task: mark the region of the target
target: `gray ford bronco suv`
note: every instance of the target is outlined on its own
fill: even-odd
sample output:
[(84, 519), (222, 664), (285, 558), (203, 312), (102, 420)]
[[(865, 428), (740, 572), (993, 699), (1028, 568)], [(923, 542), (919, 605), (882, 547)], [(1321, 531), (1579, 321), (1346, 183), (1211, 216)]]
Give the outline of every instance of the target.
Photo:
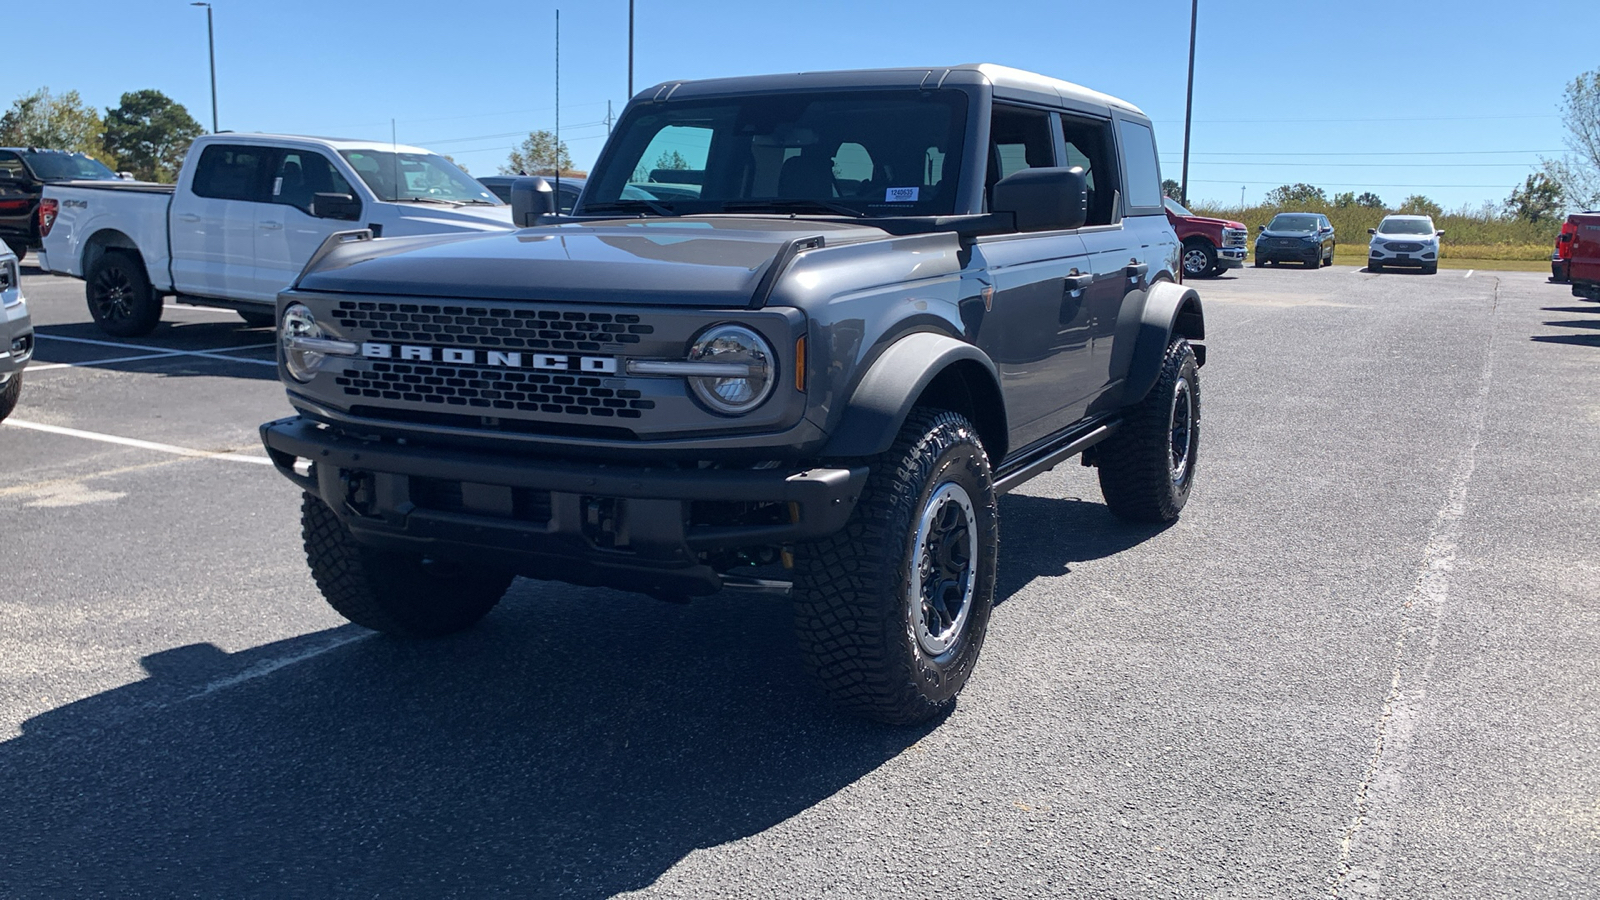
[(1178, 282), (1179, 244), (1164, 212), (1151, 121), (1132, 105), (1069, 83), (990, 64), (665, 82), (630, 101), (570, 216), (556, 216), (550, 184), (530, 179), (512, 188), (519, 230), (501, 235), (378, 239), (359, 231), (333, 236), (279, 300), (281, 376), (298, 415), (261, 426), (274, 464), (303, 490), (303, 532), (310, 568), (328, 603), (352, 621), (393, 635), (438, 636), (471, 626), (497, 603), (515, 575), (684, 598), (733, 588), (792, 596), (800, 650), (826, 691), (848, 710), (889, 723), (921, 722), (948, 709), (972, 672), (987, 630), (996, 584), (999, 495), (1077, 454), (1096, 467), (1109, 510), (1128, 521), (1174, 520), (1192, 489), (1199, 440), (1203, 318), (1199, 296)]

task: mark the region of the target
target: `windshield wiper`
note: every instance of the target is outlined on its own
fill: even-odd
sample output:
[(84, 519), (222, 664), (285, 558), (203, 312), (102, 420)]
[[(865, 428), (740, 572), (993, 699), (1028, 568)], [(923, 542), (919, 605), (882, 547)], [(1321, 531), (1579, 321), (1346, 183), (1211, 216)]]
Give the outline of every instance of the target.
[(407, 197), (398, 197), (393, 202), (421, 202), (455, 206), (461, 205), (461, 202), (432, 197), (411, 196)]
[(865, 217), (865, 213), (844, 205), (821, 199), (765, 199), (761, 200), (734, 200), (723, 203), (723, 212), (797, 212), (801, 211), (822, 212), (830, 212), (853, 218)]
[(630, 198), (600, 203), (585, 204), (583, 212), (622, 211), (633, 211), (637, 212), (647, 209), (661, 216), (668, 217), (676, 217), (681, 215), (668, 206), (653, 200), (638, 198)]

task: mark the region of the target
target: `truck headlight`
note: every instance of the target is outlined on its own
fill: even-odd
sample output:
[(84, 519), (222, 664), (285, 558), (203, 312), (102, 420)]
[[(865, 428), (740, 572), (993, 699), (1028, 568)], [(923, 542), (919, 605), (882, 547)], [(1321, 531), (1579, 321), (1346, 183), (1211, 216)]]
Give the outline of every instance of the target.
[(751, 411), (763, 403), (772, 392), (775, 382), (774, 354), (769, 344), (758, 334), (749, 328), (732, 324), (721, 324), (706, 330), (695, 341), (688, 355), (689, 363), (722, 364), (730, 366), (730, 371), (741, 371), (740, 375), (692, 376), (687, 379), (696, 396), (714, 411), (729, 415), (740, 415)]
[(297, 338), (306, 338), (314, 340), (323, 338), (323, 331), (311, 312), (306, 306), (296, 303), (286, 309), (281, 322), (280, 339), (286, 369), (292, 377), (301, 382), (311, 382), (326, 357), (324, 353), (303, 348)]

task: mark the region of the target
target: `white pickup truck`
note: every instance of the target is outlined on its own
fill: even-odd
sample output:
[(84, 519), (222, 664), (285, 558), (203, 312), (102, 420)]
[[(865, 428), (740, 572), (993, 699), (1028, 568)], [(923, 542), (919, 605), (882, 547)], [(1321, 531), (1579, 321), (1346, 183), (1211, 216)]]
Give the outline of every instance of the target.
[(510, 208), (447, 159), (420, 148), (392, 144), (279, 135), (221, 133), (199, 137), (188, 152), (176, 185), (121, 182), (71, 182), (47, 186), (38, 211), (44, 247), (37, 260), (43, 270), (85, 279), (89, 313), (107, 334), (126, 337), (147, 334), (158, 325), (165, 295), (183, 303), (234, 309), (252, 325), (272, 325), (277, 292), (289, 285), (328, 236), (336, 231), (369, 228), (378, 238), (437, 233), (512, 230)]

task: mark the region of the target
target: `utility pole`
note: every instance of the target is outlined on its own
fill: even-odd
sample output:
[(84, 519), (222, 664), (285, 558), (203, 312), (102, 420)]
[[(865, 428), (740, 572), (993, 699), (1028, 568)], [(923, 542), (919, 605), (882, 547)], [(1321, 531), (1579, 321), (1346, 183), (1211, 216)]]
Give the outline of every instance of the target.
[(212, 133), (216, 133), (218, 129), (217, 100), (215, 63), (213, 18), (212, 5), (208, 2), (193, 2), (190, 6), (205, 7), (207, 12), (208, 44), (210, 63), (211, 94), (213, 118), (213, 124)]
[(1197, 18), (1198, 14), (1198, 0), (1192, 0), (1187, 96), (1186, 101), (1185, 126), (1181, 184), (1182, 202), (1186, 207), (1189, 203), (1189, 196), (1187, 192), (1192, 118), (1192, 109)]
[(630, 101), (633, 95), (634, 71), (634, 0), (629, 0), (628, 39), (628, 79), (627, 84), (628, 98)]

